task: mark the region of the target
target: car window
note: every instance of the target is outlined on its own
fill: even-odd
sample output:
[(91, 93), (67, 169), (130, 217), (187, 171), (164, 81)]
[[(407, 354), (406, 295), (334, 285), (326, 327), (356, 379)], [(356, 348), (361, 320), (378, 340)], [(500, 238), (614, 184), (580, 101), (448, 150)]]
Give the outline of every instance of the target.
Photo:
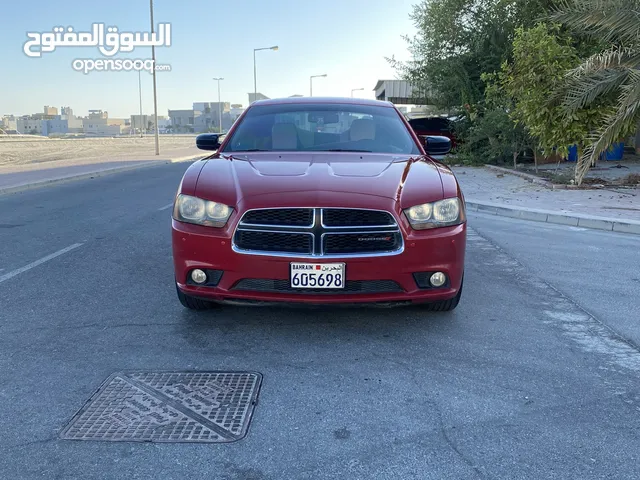
[(419, 149), (398, 113), (392, 108), (367, 105), (333, 104), (281, 104), (277, 105), (257, 105), (250, 108), (240, 122), (222, 152), (263, 151), (350, 151), (399, 154), (420, 154)]

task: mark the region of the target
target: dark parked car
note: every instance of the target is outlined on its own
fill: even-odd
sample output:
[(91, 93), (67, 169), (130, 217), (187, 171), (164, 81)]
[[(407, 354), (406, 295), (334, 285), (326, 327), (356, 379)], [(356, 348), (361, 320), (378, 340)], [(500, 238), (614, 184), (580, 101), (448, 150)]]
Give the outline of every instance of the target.
[(409, 123), (418, 136), (423, 139), (429, 136), (444, 136), (450, 139), (452, 149), (456, 147), (456, 141), (453, 121), (445, 117), (424, 117), (420, 118), (413, 118), (409, 120)]

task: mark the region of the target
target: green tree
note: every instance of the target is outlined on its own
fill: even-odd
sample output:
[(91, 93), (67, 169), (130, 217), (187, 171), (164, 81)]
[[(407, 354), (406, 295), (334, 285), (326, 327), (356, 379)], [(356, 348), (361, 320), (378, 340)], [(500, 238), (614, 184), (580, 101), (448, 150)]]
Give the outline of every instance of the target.
[(485, 98), (483, 102), (483, 106), (473, 120), (469, 122), (464, 133), (465, 142), (460, 146), (460, 157), (464, 163), (505, 163), (512, 160), (515, 168), (521, 155), (530, 149), (535, 152), (536, 142), (523, 125), (513, 121), (510, 114), (513, 110), (513, 103), (501, 85), (499, 74), (483, 74), (482, 79), (485, 84)]
[(580, 183), (599, 155), (608, 149), (612, 143), (620, 140), (635, 130), (640, 120), (640, 61), (640, 0), (565, 0), (552, 10), (551, 19), (562, 23), (575, 32), (580, 32), (606, 45), (604, 49), (592, 55), (570, 71), (565, 86), (562, 106), (567, 117), (572, 118), (587, 107), (593, 107), (599, 105), (613, 105), (603, 116), (589, 136), (590, 143), (579, 158), (576, 168), (576, 181)]
[[(589, 135), (602, 115), (602, 105), (595, 105), (589, 108), (576, 109), (571, 115), (566, 115), (562, 105), (551, 104), (550, 100), (564, 84), (567, 72), (581, 63), (576, 50), (571, 44), (571, 39), (560, 35), (557, 28), (540, 24), (533, 28), (517, 30), (513, 46), (513, 60), (510, 64), (505, 62), (502, 67), (501, 77), (502, 85), (514, 104), (512, 118), (524, 126), (539, 142), (541, 148), (547, 156), (553, 152), (566, 157), (570, 146), (576, 144), (580, 153), (590, 143)], [(576, 175), (577, 184), (583, 180)]]
[(537, 18), (548, 13), (552, 0), (423, 0), (414, 7), (410, 16), (417, 30), (415, 38), (404, 37), (407, 42), (412, 59), (407, 62), (399, 62), (394, 57), (387, 59), (403, 78), (416, 87), (420, 95), (431, 99), (432, 103), (440, 107), (460, 107), (468, 104), (472, 112), (484, 101), (484, 84), (481, 77), (483, 73), (491, 73), (499, 70), (502, 62), (511, 58), (513, 37), (518, 26), (533, 26)]

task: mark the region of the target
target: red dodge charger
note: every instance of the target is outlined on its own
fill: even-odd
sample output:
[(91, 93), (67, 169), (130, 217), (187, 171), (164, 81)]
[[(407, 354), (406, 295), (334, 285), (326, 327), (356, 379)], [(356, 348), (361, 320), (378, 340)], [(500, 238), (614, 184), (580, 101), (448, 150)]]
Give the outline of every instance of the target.
[(428, 156), (446, 153), (452, 146), (446, 137), (428, 137), (423, 145), (401, 113), (391, 103), (371, 100), (297, 97), (253, 102), (225, 135), (203, 134), (196, 138), (198, 148), (216, 153), (191, 165), (183, 176), (174, 203), (172, 219), (172, 241), (177, 293), (183, 306), (200, 311), (222, 302), (262, 303), (275, 302), (321, 304), (373, 303), (378, 304), (421, 303), (431, 310), (452, 310), (459, 302), (463, 285), (466, 239), (466, 222), (464, 196), (451, 169)]

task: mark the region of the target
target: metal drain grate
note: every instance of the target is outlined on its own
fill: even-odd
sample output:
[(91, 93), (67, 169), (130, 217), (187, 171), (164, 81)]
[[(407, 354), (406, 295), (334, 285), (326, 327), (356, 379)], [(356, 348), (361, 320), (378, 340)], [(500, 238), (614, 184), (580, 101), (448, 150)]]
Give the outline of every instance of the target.
[(59, 435), (62, 439), (82, 440), (148, 442), (177, 442), (220, 443), (238, 441), (246, 435), (261, 385), (262, 377), (260, 373), (236, 372), (125, 372), (111, 375)]

